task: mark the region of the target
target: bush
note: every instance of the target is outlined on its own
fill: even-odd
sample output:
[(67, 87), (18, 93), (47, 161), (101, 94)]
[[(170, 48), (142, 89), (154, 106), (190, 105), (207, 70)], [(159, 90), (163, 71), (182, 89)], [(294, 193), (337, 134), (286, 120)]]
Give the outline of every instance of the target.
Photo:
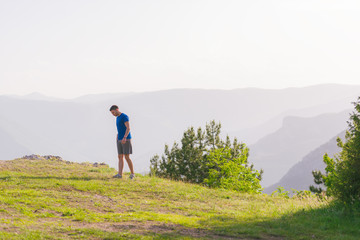
[(206, 125), (205, 132), (199, 127), (196, 132), (193, 127), (188, 128), (184, 133), (181, 141), (181, 145), (175, 142), (171, 150), (168, 145), (165, 145), (164, 153), (161, 157), (157, 155), (150, 159), (151, 164), (150, 169), (151, 175), (189, 182), (203, 184), (210, 187), (230, 189), (243, 192), (261, 192), (261, 187), (260, 182), (262, 173), (254, 169), (252, 164), (249, 167), (248, 160), (249, 150), (244, 143), (238, 143), (236, 137), (231, 144), (230, 137), (227, 136), (225, 141), (221, 140), (220, 136), (221, 130), (221, 123), (216, 124), (214, 120)]
[(275, 191), (271, 193), (271, 196), (277, 196), (286, 198), (290, 198), (290, 193), (289, 191), (285, 191), (284, 187), (280, 186), (278, 186), (278, 187)]
[(237, 157), (232, 157), (231, 150), (228, 146), (224, 148), (222, 148), (211, 150), (207, 158), (208, 162), (207, 161), (208, 173), (208, 177), (204, 179), (204, 183), (208, 186), (211, 187), (229, 189), (244, 192), (257, 192), (261, 189), (260, 182), (260, 173), (254, 170), (252, 165), (250, 168), (247, 164), (247, 160), (248, 154), (247, 155), (248, 148), (242, 149), (242, 154)]

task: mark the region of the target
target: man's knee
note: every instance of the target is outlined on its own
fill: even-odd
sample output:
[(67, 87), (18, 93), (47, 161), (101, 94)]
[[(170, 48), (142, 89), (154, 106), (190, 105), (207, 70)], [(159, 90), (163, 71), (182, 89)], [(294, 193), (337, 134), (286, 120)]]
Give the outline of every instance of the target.
[(130, 156), (131, 155), (127, 154), (126, 153), (125, 158), (127, 161), (130, 160)]
[(124, 155), (122, 154), (118, 154), (118, 156), (119, 160), (123, 160)]

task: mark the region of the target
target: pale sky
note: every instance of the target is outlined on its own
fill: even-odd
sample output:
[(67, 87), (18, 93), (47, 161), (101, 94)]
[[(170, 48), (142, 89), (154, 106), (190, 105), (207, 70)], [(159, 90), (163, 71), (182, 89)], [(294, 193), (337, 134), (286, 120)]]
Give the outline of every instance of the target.
[(174, 88), (186, 88), (229, 89), (249, 87), (274, 88), (297, 87), (326, 83), (360, 84), (360, 0), (232, 0), (123, 0), (51, 0), (0, 0), (0, 94), (27, 94), (33, 92), (38, 92), (51, 96), (68, 98), (93, 93), (141, 91), (149, 91)]

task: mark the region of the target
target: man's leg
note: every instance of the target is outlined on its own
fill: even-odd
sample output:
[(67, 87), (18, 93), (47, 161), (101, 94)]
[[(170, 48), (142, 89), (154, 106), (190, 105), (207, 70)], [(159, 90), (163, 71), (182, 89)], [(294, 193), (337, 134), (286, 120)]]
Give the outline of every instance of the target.
[(125, 156), (122, 154), (118, 154), (119, 163), (118, 164), (118, 170), (119, 168), (118, 172), (120, 176), (121, 175), (123, 174), (124, 162), (123, 157)]
[(134, 174), (133, 164), (131, 158), (130, 160), (130, 155), (129, 154), (125, 154), (125, 158), (129, 167), (131, 174)]

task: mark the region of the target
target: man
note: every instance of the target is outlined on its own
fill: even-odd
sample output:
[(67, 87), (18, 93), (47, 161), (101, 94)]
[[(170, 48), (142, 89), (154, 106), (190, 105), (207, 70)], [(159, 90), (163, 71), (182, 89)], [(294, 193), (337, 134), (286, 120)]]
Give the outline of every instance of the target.
[(135, 177), (133, 167), (132, 161), (130, 158), (130, 154), (132, 154), (131, 134), (130, 131), (129, 117), (124, 113), (120, 112), (118, 106), (114, 105), (110, 107), (110, 111), (116, 118), (116, 124), (118, 133), (117, 136), (116, 140), (117, 144), (118, 156), (119, 161), (118, 165), (119, 171), (118, 169), (118, 174), (115, 175), (114, 178), (122, 178), (123, 172), (124, 162), (123, 158), (125, 157), (126, 160), (128, 165), (131, 172), (130, 177), (131, 180)]

